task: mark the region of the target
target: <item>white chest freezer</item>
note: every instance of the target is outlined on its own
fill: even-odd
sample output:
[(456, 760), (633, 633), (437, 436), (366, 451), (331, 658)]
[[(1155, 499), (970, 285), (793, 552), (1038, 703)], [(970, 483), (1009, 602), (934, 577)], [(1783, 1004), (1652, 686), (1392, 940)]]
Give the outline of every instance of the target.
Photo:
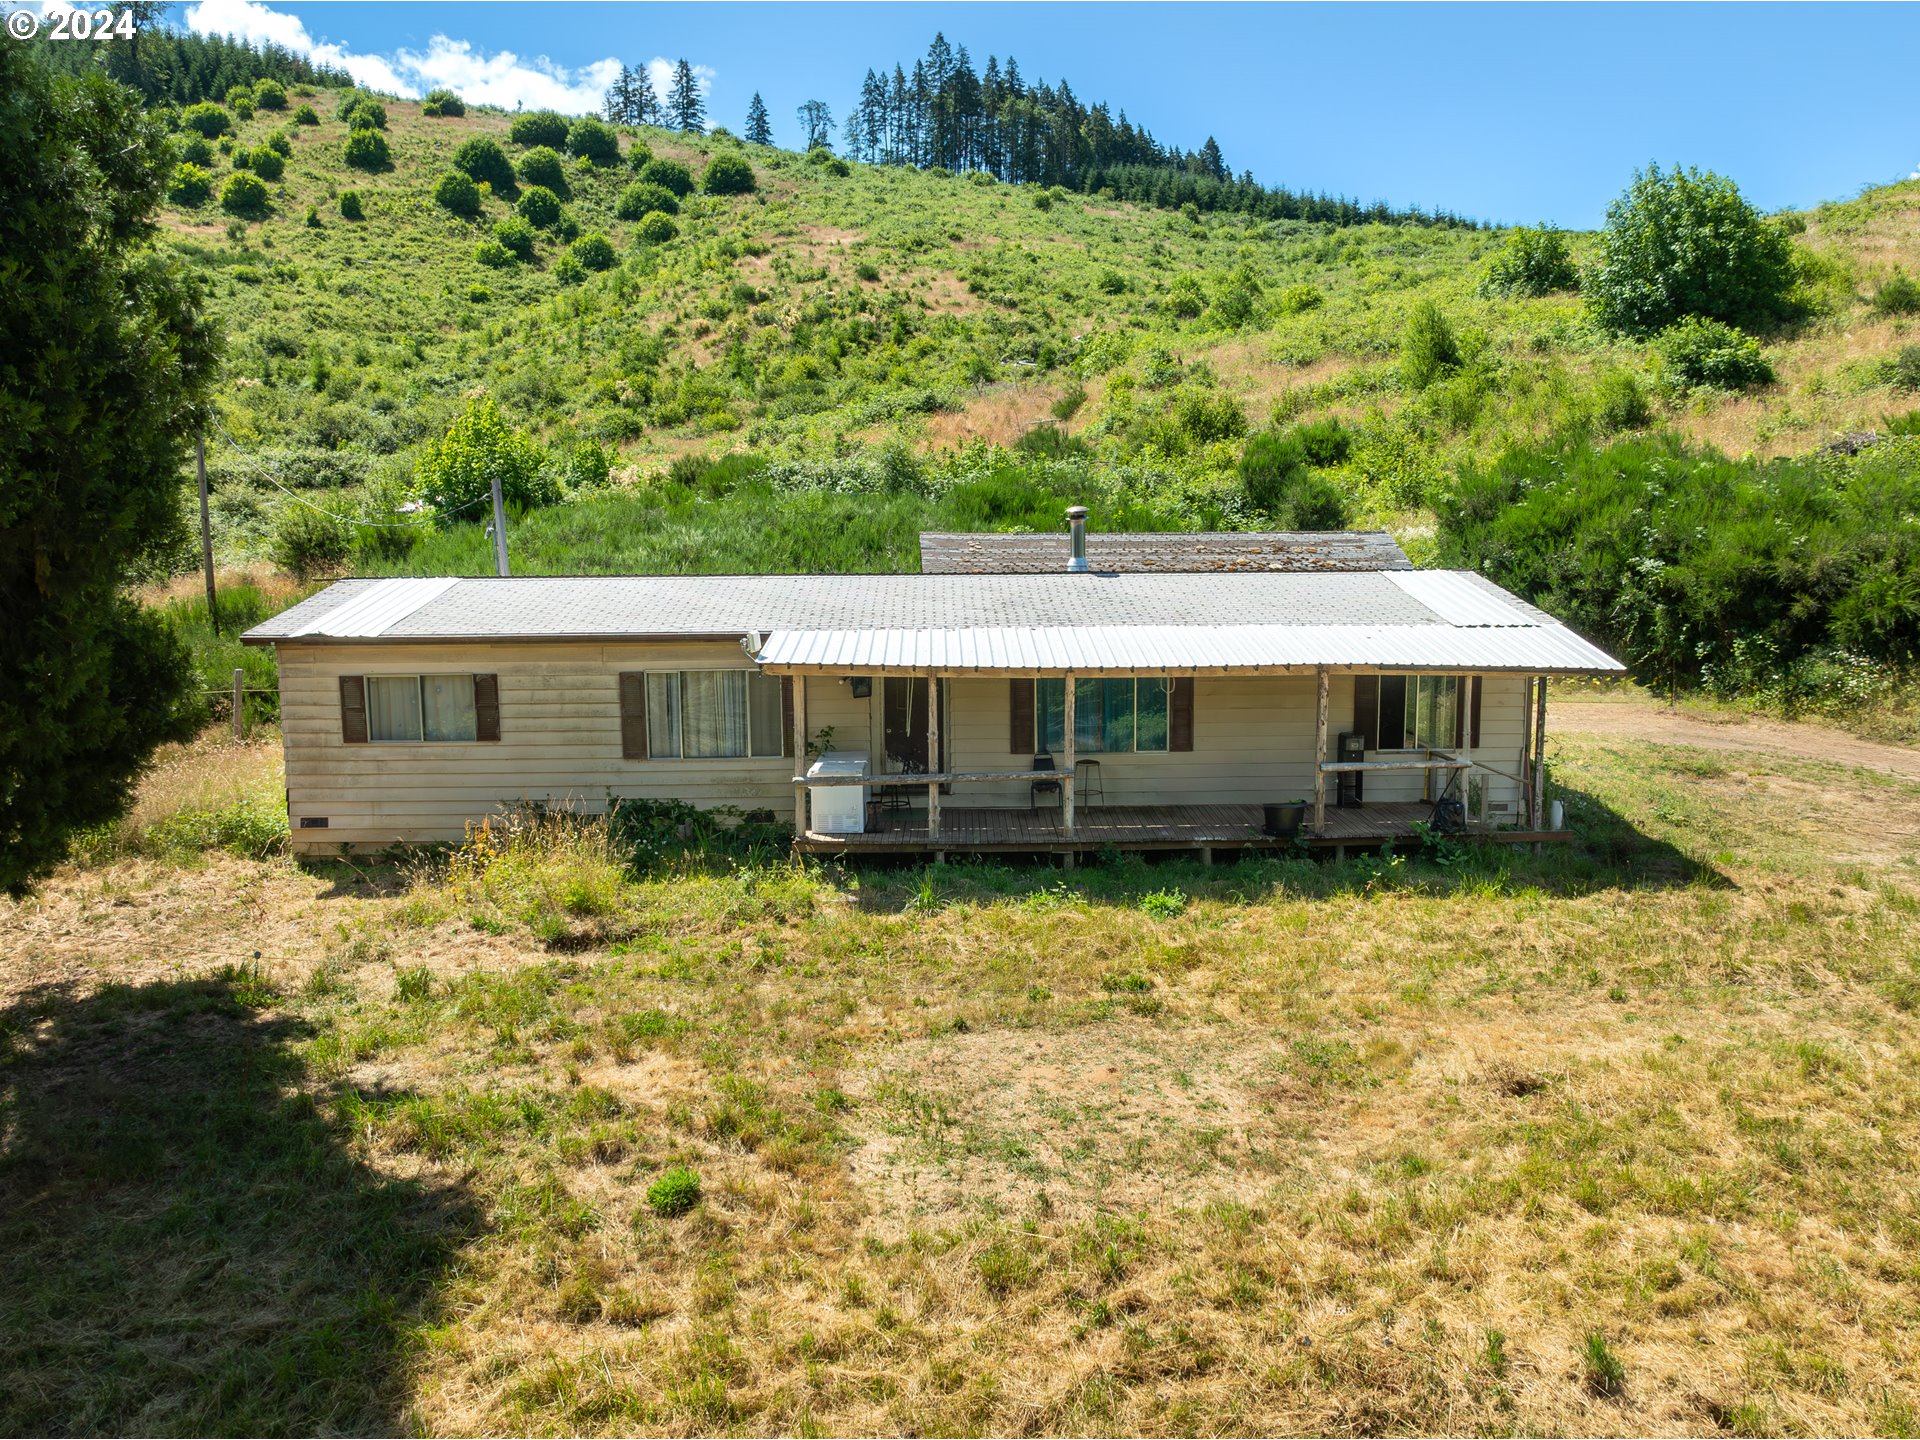
[[(815, 832), (840, 834), (863, 833), (865, 826), (867, 786), (846, 784), (832, 786), (810, 787), (811, 813), (810, 829)], [(808, 769), (808, 777), (865, 777), (868, 772), (868, 761), (865, 755), (829, 753), (816, 760)]]

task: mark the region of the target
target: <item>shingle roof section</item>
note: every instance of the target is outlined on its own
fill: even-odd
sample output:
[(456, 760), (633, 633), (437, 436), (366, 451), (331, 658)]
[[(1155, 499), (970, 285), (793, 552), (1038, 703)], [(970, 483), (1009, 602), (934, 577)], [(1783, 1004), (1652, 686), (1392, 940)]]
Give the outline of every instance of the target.
[[(1312, 573), (1413, 569), (1411, 563), (1388, 532), (1092, 532), (1086, 537), (1089, 567), (1105, 573), (1266, 571)], [(1062, 572), (1067, 565), (1069, 540), (1066, 532), (1021, 533), (924, 532), (920, 537), (921, 571), (927, 574), (1004, 574)]]

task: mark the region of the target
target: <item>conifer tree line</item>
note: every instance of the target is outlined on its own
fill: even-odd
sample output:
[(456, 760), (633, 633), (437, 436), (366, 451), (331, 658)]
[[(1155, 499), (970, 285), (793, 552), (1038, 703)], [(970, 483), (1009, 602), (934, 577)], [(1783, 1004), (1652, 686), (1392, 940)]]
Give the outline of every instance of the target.
[(603, 114), (610, 123), (647, 124), (694, 133), (704, 132), (706, 124), (705, 101), (697, 78), (688, 60), (682, 57), (676, 62), (666, 96), (656, 95), (647, 67), (622, 65), (620, 73), (608, 90), (603, 103)]
[(137, 92), (147, 105), (181, 105), (223, 99), (232, 87), (270, 78), (287, 85), (345, 88), (355, 83), (346, 70), (315, 63), (277, 44), (164, 28), (160, 23), (170, 7), (155, 0), (132, 0), (113, 9), (135, 11), (134, 37), (106, 42), (51, 41), (43, 38), (31, 42), (37, 57), (51, 72), (78, 75), (97, 69)]

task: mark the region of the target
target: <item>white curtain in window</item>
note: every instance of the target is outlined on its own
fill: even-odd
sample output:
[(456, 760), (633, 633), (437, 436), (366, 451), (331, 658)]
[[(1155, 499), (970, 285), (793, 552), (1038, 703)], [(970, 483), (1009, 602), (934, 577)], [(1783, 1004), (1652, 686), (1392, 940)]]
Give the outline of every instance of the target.
[(650, 758), (680, 758), (681, 752), (680, 675), (676, 672), (649, 672), (646, 677), (647, 695), (647, 733)]
[(756, 757), (777, 757), (783, 753), (782, 733), (784, 714), (782, 686), (779, 678), (756, 671), (746, 672), (750, 718), (751, 754)]
[(689, 758), (720, 758), (745, 756), (748, 752), (747, 738), (746, 671), (682, 672), (683, 737), (684, 753)]
[(428, 675), (420, 678), (423, 701), (423, 730), (425, 739), (431, 741), (474, 741), (477, 737), (477, 727), (473, 677), (469, 675)]
[(1447, 749), (1456, 743), (1457, 676), (1423, 676), (1408, 677), (1406, 693), (1406, 743), (1412, 748)]
[(369, 737), (373, 742), (415, 742), (423, 739), (419, 676), (369, 676), (366, 683)]

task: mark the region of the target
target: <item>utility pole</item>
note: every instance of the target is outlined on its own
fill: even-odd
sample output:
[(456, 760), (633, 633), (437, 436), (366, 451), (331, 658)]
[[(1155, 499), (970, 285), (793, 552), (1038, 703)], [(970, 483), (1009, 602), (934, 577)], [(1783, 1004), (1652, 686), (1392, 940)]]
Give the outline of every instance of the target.
[(496, 471), (492, 477), (491, 488), (493, 515), (493, 539), (495, 555), (496, 575), (503, 577), (510, 575), (509, 569), (501, 479)]
[(196, 437), (196, 461), (204, 574), (210, 621), (214, 634), (219, 634), (219, 628), (213, 558), (210, 530), (209, 495), (205, 459), (204, 432)]

